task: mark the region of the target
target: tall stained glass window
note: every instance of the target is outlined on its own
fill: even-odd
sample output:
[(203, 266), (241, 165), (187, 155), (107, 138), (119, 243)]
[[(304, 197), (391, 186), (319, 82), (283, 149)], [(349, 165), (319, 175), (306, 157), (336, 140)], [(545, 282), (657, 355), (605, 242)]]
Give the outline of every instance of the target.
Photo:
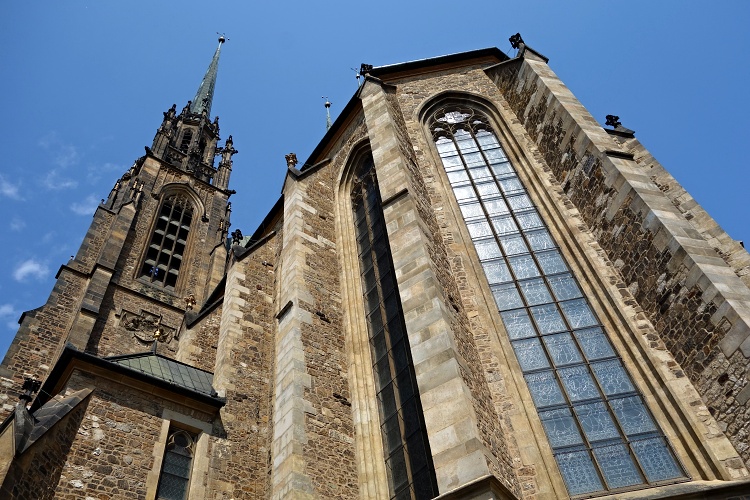
[(378, 401), (385, 459), (392, 499), (407, 500), (431, 499), (439, 495), (409, 345), (386, 231), (381, 201), (372, 157), (368, 154), (361, 159), (351, 193), (365, 307)]
[(167, 289), (174, 290), (186, 249), (188, 235), (191, 225), (193, 212), (191, 203), (183, 196), (179, 194), (174, 194), (165, 199), (160, 209), (152, 237), (141, 269), (140, 276)]
[(430, 126), (439, 155), (475, 247), (498, 309), (568, 490), (572, 496), (641, 487), (684, 478), (685, 474), (610, 342), (608, 336), (576, 280), (484, 115), (469, 107), (445, 107), (434, 114)]

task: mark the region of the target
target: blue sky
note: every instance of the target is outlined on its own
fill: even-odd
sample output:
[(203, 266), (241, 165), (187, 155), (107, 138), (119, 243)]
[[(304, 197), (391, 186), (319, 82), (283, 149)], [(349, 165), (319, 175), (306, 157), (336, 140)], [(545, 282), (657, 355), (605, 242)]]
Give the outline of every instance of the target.
[(303, 162), (326, 131), (322, 96), (330, 97), (334, 119), (356, 89), (353, 69), (364, 62), (377, 66), (492, 46), (514, 55), (507, 38), (519, 31), (530, 46), (549, 57), (551, 67), (600, 123), (607, 114), (615, 114), (734, 238), (750, 242), (746, 189), (750, 178), (745, 157), (750, 98), (746, 89), (750, 74), (750, 1), (718, 1), (714, 2), (633, 0), (626, 2), (499, 1), (261, 2), (103, 2), (70, 0), (6, 3), (0, 23), (0, 95), (5, 118), (0, 123), (2, 150), (0, 169), (0, 354), (6, 350), (16, 330), (19, 314), (44, 304), (53, 286), (55, 273), (77, 250), (99, 200), (106, 197), (113, 184), (151, 142), (164, 112), (175, 102), (180, 109), (193, 96), (216, 47), (216, 31), (227, 33), (212, 112), (219, 115), (222, 137), (232, 134), (237, 149), (232, 180), (233, 226), (251, 234), (278, 197), (285, 170), (284, 155), (294, 151)]

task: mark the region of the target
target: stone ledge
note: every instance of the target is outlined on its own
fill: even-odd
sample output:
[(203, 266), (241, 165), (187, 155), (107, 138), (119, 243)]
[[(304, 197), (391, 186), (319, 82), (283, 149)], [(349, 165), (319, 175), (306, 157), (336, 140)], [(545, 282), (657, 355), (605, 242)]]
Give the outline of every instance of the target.
[(436, 500), (515, 500), (518, 498), (494, 476), (489, 475), (478, 479), (451, 491), (436, 497)]

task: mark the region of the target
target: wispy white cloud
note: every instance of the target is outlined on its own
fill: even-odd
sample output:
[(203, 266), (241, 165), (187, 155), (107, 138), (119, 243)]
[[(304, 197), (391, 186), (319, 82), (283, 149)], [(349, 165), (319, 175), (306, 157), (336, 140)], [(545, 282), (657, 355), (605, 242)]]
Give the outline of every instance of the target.
[(116, 172), (121, 173), (128, 169), (127, 167), (113, 163), (108, 162), (98, 165), (90, 165), (87, 169), (88, 174), (87, 177), (89, 184), (94, 184), (99, 181), (102, 177), (107, 176), (111, 178), (115, 176), (109, 175)]
[(86, 197), (86, 199), (80, 202), (76, 202), (70, 205), (70, 210), (79, 215), (92, 215), (98, 206), (101, 201), (93, 194)]
[(17, 319), (20, 315), (20, 312), (16, 310), (12, 304), (0, 304), (0, 319), (5, 325), (8, 329), (12, 330), (16, 330), (18, 327)]
[(7, 180), (0, 174), (0, 195), (4, 196), (8, 198), (18, 200), (23, 200), (19, 192), (19, 184), (14, 184)]
[(41, 279), (46, 278), (49, 274), (49, 269), (46, 264), (33, 258), (32, 258), (20, 263), (13, 272), (13, 278), (17, 281), (22, 282), (29, 278)]
[(14, 216), (11, 220), (9, 226), (12, 231), (20, 231), (24, 228), (26, 227), (26, 222), (20, 218), (16, 216)]
[(58, 190), (71, 189), (77, 187), (78, 182), (72, 179), (63, 177), (58, 169), (52, 169), (42, 178), (42, 185), (49, 190)]
[(48, 150), (52, 154), (54, 163), (61, 168), (66, 168), (77, 163), (79, 159), (79, 155), (75, 146), (62, 140), (56, 132), (52, 131), (39, 140), (39, 144), (43, 149)]

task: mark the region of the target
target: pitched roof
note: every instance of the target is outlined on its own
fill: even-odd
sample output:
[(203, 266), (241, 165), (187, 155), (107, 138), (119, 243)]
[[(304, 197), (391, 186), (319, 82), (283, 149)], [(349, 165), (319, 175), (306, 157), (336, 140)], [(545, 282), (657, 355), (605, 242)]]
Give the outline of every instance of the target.
[(208, 372), (152, 352), (146, 352), (137, 354), (123, 355), (103, 358), (106, 360), (181, 387), (213, 397), (217, 395), (212, 386), (213, 380), (213, 374)]

